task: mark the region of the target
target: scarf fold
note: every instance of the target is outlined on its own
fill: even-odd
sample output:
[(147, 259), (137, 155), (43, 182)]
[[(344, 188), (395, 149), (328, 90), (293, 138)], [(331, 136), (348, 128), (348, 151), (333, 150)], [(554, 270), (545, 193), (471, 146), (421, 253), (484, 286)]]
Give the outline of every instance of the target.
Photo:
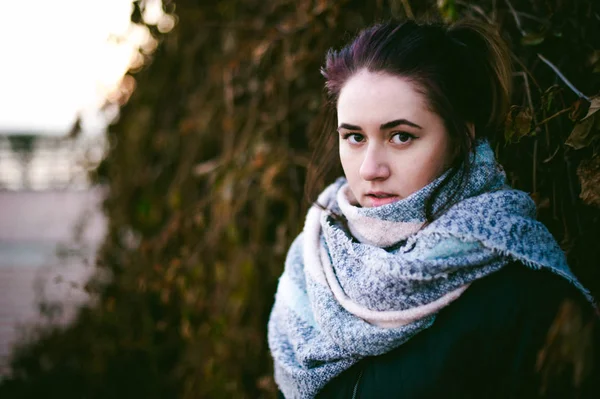
[[(325, 209), (314, 206), (308, 212), (304, 228), (289, 250), (268, 325), (269, 346), (275, 363), (275, 380), (286, 398), (312, 398), (332, 379), (364, 357), (382, 354), (394, 349), (433, 323), (437, 312), (459, 297), (471, 283), (498, 270), (513, 259), (536, 269), (545, 268), (565, 278), (576, 286), (593, 303), (591, 296), (570, 271), (563, 252), (546, 228), (535, 219), (535, 205), (526, 193), (508, 188), (504, 174), (487, 142), (481, 141), (471, 158), (471, 174), (458, 195), (452, 197), (452, 189), (459, 186), (458, 177), (445, 174), (407, 198), (380, 207), (364, 208), (357, 206), (345, 179), (340, 178), (321, 194), (318, 201)], [(434, 212), (452, 199), (453, 205), (430, 224), (425, 225), (425, 201), (447, 177), (449, 183), (442, 188), (433, 205)]]

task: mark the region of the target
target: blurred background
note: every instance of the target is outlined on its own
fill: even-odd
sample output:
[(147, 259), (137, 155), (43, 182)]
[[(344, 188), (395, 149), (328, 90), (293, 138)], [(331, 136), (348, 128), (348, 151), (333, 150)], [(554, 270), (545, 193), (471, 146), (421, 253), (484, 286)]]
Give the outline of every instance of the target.
[[(437, 0), (216, 0), (82, 0), (28, 1), (3, 1), (0, 37), (3, 61), (0, 65), (0, 398), (231, 398), (272, 398), (276, 393), (266, 339), (266, 323), (287, 248), (301, 229), (307, 204), (302, 192), (313, 140), (325, 124), (323, 82), (319, 72), (326, 50), (346, 43), (361, 28), (386, 18), (426, 18), (450, 22), (464, 16), (495, 23), (511, 47), (515, 67), (513, 105), (493, 145), (512, 185), (532, 194), (540, 216), (566, 252), (572, 269), (596, 297), (600, 297), (600, 4), (597, 0)], [(540, 398), (600, 398), (600, 324), (588, 307), (565, 301), (537, 361)]]

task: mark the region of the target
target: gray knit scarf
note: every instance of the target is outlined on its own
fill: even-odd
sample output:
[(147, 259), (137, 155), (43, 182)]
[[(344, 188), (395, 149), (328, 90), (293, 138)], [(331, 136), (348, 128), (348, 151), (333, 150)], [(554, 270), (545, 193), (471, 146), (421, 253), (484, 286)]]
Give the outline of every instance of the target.
[[(268, 327), (269, 346), (274, 359), (276, 383), (287, 398), (312, 398), (332, 379), (364, 357), (382, 354), (394, 349), (433, 323), (437, 312), (459, 297), (472, 282), (498, 270), (513, 259), (536, 269), (545, 268), (569, 280), (593, 302), (592, 298), (569, 270), (563, 253), (547, 229), (534, 219), (536, 208), (527, 193), (507, 188), (505, 176), (488, 143), (482, 140), (471, 157), (471, 175), (459, 195), (451, 198), (451, 190), (458, 178), (453, 176), (434, 203), (434, 211), (450, 199), (454, 205), (431, 223), (425, 226), (425, 200), (447, 175), (442, 176), (414, 194), (397, 202), (374, 208), (361, 208), (356, 205), (345, 179), (340, 178), (320, 195), (318, 201), (326, 210), (313, 206), (308, 213), (303, 231), (291, 246), (279, 284)], [(346, 223), (342, 222), (332, 214), (344, 216)]]

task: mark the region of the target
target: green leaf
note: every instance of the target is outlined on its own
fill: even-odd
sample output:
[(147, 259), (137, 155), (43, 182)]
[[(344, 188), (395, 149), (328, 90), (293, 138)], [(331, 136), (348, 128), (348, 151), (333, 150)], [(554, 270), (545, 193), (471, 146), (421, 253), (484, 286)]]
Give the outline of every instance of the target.
[(532, 46), (541, 44), (545, 39), (546, 35), (545, 32), (543, 33), (529, 33), (522, 37), (521, 40), (521, 44), (525, 46)]
[(555, 98), (556, 94), (561, 92), (561, 87), (557, 85), (552, 85), (554, 86), (551, 86), (547, 89), (546, 90), (542, 96), (542, 104), (546, 111), (550, 111), (551, 108)]
[(453, 22), (458, 18), (458, 13), (456, 9), (455, 0), (438, 0), (437, 4), (440, 14), (446, 23)]

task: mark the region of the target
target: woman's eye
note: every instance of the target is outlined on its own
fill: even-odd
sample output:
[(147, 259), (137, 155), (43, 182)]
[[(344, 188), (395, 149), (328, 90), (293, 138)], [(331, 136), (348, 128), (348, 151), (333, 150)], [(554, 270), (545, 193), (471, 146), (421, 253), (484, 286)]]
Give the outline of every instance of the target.
[(399, 144), (405, 144), (415, 139), (415, 136), (409, 133), (403, 132), (397, 132), (399, 133), (395, 133), (392, 137), (392, 142)]
[(344, 136), (344, 139), (349, 141), (352, 144), (358, 144), (364, 141), (364, 136), (361, 134), (353, 133), (349, 133)]

